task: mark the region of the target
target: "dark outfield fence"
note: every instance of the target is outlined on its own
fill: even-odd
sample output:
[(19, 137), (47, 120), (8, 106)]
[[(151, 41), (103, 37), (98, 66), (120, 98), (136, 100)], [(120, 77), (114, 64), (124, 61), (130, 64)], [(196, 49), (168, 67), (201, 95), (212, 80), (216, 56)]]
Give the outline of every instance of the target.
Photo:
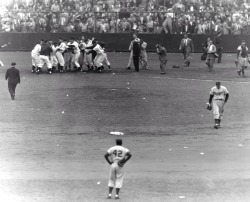
[[(124, 51), (128, 51), (129, 44), (132, 39), (132, 34), (111, 34), (83, 33), (34, 33), (0, 33), (0, 45), (7, 43), (12, 43), (7, 47), (0, 50), (5, 51), (31, 51), (37, 42), (41, 39), (51, 39), (56, 42), (61, 37), (69, 40), (72, 37), (79, 40), (82, 35), (89, 38), (95, 37), (98, 40), (106, 42), (106, 49), (109, 51), (117, 51), (121, 52)], [(147, 51), (155, 51), (155, 45), (159, 43), (164, 44), (168, 52), (178, 52), (181, 39), (183, 38), (183, 35), (153, 34), (142, 34), (138, 36), (148, 43)], [(250, 46), (250, 36), (244, 35), (222, 35), (223, 52), (236, 52), (237, 47), (240, 45), (242, 39), (245, 39), (248, 46)], [(214, 36), (208, 35), (189, 35), (189, 37), (193, 39), (194, 46), (195, 48), (195, 52), (202, 52), (202, 48), (201, 44), (209, 37), (214, 40)]]

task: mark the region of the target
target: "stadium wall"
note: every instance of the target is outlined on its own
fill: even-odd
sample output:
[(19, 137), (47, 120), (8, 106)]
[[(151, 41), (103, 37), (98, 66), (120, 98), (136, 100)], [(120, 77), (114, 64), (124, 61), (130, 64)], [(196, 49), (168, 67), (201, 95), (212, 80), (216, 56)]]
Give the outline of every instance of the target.
[[(40, 39), (51, 39), (57, 42), (60, 37), (68, 39), (72, 37), (79, 38), (83, 35), (90, 38), (94, 37), (106, 43), (106, 49), (109, 51), (115, 51), (119, 52), (128, 51), (128, 47), (130, 42), (132, 38), (132, 34), (113, 34), (83, 33), (85, 34), (77, 33), (21, 33), (0, 33), (0, 45), (10, 42), (11, 44), (7, 47), (0, 50), (5, 51), (30, 51)], [(164, 44), (168, 52), (178, 52), (180, 42), (183, 37), (182, 35), (151, 34), (140, 34), (139, 37), (148, 43), (147, 51), (155, 51), (155, 45), (159, 43)], [(250, 36), (240, 35), (223, 35), (222, 38), (223, 48), (223, 52), (235, 52), (240, 43), (242, 39), (246, 39), (247, 44), (250, 44)], [(201, 44), (209, 37), (213, 39), (215, 36), (207, 35), (189, 35), (189, 37), (193, 39), (194, 46), (195, 48), (195, 52), (202, 52), (202, 48)]]

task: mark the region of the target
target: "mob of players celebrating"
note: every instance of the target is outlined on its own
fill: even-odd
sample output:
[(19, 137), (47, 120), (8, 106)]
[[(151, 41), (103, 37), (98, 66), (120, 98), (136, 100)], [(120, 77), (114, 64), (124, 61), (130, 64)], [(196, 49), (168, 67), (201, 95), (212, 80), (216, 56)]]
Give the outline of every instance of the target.
[(46, 65), (49, 73), (50, 74), (57, 71), (61, 73), (68, 71), (83, 71), (84, 64), (86, 64), (88, 71), (92, 71), (101, 72), (104, 70), (104, 65), (107, 66), (108, 70), (111, 71), (110, 63), (107, 58), (107, 55), (105, 49), (105, 43), (101, 41), (97, 41), (95, 38), (89, 39), (85, 39), (83, 36), (81, 40), (77, 41), (72, 38), (68, 41), (61, 38), (56, 43), (51, 40), (42, 40), (37, 44), (35, 46), (31, 52), (32, 64), (32, 73), (36, 73), (39, 74), (42, 70), (43, 66)]

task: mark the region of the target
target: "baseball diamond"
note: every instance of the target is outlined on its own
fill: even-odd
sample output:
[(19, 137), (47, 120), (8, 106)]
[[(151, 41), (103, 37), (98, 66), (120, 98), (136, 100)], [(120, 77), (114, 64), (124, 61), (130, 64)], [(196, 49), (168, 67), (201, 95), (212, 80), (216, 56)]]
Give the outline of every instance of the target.
[[(1, 140), (0, 155), (0, 201), (15, 202), (20, 201), (31, 202), (35, 201), (50, 202), (97, 202), (107, 201), (109, 176), (111, 168), (103, 156), (111, 146), (115, 145), (116, 136), (110, 135), (111, 130), (123, 132), (123, 146), (131, 151), (132, 157), (125, 165), (124, 181), (117, 201), (134, 202), (188, 201), (193, 202), (245, 202), (250, 201), (249, 185), (250, 165), (249, 159), (250, 141), (250, 77), (247, 71), (244, 77), (238, 75), (235, 63), (237, 47), (234, 54), (223, 54), (222, 62), (214, 64), (213, 72), (208, 72), (206, 64), (200, 60), (201, 53), (191, 53), (191, 66), (184, 67), (182, 53), (168, 53), (165, 74), (160, 74), (159, 56), (156, 52), (147, 54), (148, 70), (137, 72), (125, 70), (131, 53), (107, 52), (108, 59), (112, 66), (112, 71), (106, 71), (100, 74), (91, 72), (57, 73), (49, 74), (45, 73), (37, 74), (31, 73), (31, 52), (0, 52), (0, 57), (4, 65), (0, 70), (0, 86), (1, 90), (0, 99), (1, 112), (0, 121)], [(218, 80), (231, 93), (225, 108), (223, 122), (220, 129), (214, 129), (213, 111), (206, 110), (210, 90)], [(10, 99), (7, 84), (4, 78), (6, 72), (13, 61), (20, 72), (21, 84), (17, 86), (15, 100)], [(111, 201), (116, 197), (114, 192)], [(175, 65), (181, 68), (171, 68)]]

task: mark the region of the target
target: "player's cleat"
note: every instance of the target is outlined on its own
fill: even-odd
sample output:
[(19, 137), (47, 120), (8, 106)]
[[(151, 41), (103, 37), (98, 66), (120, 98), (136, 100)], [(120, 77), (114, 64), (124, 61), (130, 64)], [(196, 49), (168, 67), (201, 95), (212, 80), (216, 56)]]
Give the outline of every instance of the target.
[(52, 70), (49, 70), (49, 74), (52, 74)]
[(35, 73), (35, 69), (34, 71), (32, 68), (31, 73)]
[(116, 194), (115, 199), (120, 199), (119, 195), (117, 195)]
[(214, 128), (217, 129), (219, 128), (219, 125), (217, 124), (215, 124)]
[(187, 66), (190, 66), (190, 61), (188, 61), (187, 64)]
[(132, 68), (130, 67), (126, 67), (126, 70), (130, 70)]
[(107, 199), (111, 199), (112, 198), (110, 193), (107, 198)]
[(161, 74), (167, 74), (165, 72), (161, 72)]
[(240, 77), (241, 74), (241, 70), (238, 70), (237, 72)]

